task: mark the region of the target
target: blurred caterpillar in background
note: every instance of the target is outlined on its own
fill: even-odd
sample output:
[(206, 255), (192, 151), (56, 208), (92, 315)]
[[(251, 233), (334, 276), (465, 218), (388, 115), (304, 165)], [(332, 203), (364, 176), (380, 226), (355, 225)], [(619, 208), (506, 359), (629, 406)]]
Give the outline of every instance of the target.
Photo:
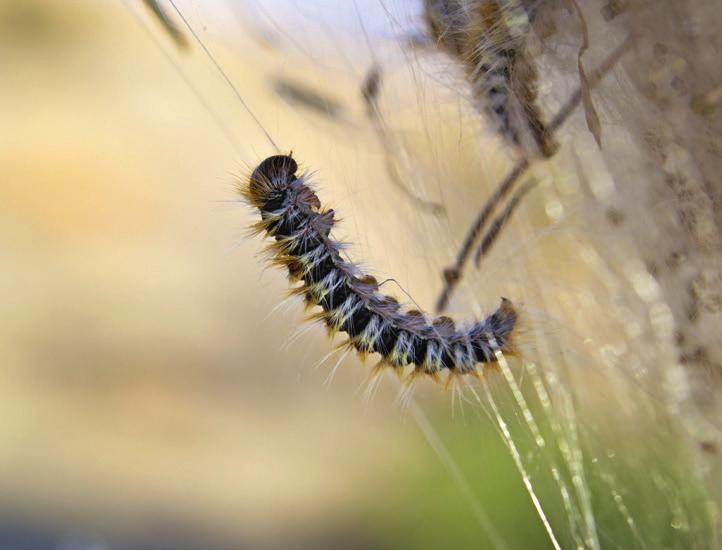
[(509, 300), (504, 298), (499, 308), (486, 319), (463, 330), (457, 330), (449, 317), (439, 317), (430, 324), (419, 310), (402, 311), (397, 301), (378, 292), (379, 285), (373, 277), (362, 275), (357, 267), (341, 257), (342, 244), (335, 241), (329, 234), (335, 222), (333, 210), (322, 210), (317, 194), (309, 187), (307, 175), (296, 176), (298, 165), (291, 156), (275, 155), (261, 162), (241, 189), (242, 194), (250, 204), (260, 210), (262, 220), (254, 225), (255, 232), (264, 232), (277, 240), (269, 249), (272, 263), (287, 267), (291, 281), (302, 281), (302, 285), (292, 290), (292, 294), (303, 295), (308, 305), (319, 305), (324, 311), (313, 317), (325, 322), (333, 332), (346, 332), (349, 336), (348, 344), (362, 354), (377, 352), (383, 357), (381, 363), (398, 369), (415, 364), (414, 374), (423, 373), (435, 377), (445, 369), (458, 374), (477, 373), (476, 364), (496, 361), (498, 352), (513, 353), (512, 335), (517, 319), (517, 313)]
[(536, 64), (528, 45), (534, 11), (529, 0), (425, 0), (425, 17), (430, 34), (440, 48), (459, 60), (463, 65), (478, 107), (487, 113), (498, 130), (513, 147), (523, 146), (525, 126), (543, 156), (550, 158), (558, 148), (551, 136), (547, 133), (537, 101), (538, 78)]

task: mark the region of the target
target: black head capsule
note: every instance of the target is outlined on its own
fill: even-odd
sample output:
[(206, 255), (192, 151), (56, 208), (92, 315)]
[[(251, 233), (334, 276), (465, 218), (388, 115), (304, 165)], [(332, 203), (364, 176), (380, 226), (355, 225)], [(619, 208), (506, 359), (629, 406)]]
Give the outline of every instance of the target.
[(296, 174), (298, 166), (295, 160), (289, 155), (275, 155), (264, 159), (254, 170), (250, 176), (246, 196), (250, 198), (251, 203), (258, 207), (263, 212), (272, 212), (281, 207), (286, 197), (289, 185), (297, 179)]
[(296, 179), (295, 175), (298, 169), (296, 161), (289, 155), (275, 155), (267, 158), (258, 165), (254, 170), (250, 178), (250, 186), (252, 192), (267, 192), (279, 187), (285, 186)]

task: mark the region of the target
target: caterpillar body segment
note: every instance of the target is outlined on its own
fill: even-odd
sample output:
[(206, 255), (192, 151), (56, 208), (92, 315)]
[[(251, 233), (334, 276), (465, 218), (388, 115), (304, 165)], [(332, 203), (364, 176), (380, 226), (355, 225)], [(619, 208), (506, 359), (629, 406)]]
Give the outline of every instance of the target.
[(496, 362), (496, 351), (513, 354), (512, 336), (517, 320), (517, 313), (510, 300), (502, 298), (500, 307), (484, 320), (462, 329), (457, 328), (453, 320), (447, 317), (440, 317), (431, 321), (420, 311), (404, 309), (395, 299), (379, 292), (379, 285), (372, 276), (362, 274), (356, 265), (341, 257), (342, 244), (334, 240), (331, 233), (335, 220), (333, 210), (323, 209), (305, 174), (297, 175), (298, 165), (290, 155), (274, 155), (261, 162), (242, 187), (241, 192), (250, 204), (260, 211), (261, 221), (254, 226), (255, 231), (264, 232), (275, 240), (269, 248), (272, 263), (287, 268), (291, 281), (300, 281), (301, 285), (291, 290), (292, 294), (302, 295), (307, 303), (322, 308), (311, 317), (324, 322), (332, 332), (345, 332), (348, 336), (348, 344), (362, 354), (379, 353), (383, 363), (399, 369), (413, 364), (415, 372), (435, 376), (446, 369), (457, 374), (475, 373), (479, 364)]

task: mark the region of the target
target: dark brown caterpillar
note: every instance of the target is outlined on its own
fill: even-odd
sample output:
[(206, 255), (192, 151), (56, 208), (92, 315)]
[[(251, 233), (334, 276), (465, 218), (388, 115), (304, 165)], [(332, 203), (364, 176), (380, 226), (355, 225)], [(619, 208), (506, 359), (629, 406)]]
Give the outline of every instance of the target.
[(308, 304), (320, 306), (323, 311), (314, 315), (315, 319), (324, 321), (331, 330), (346, 332), (349, 338), (346, 344), (363, 354), (380, 353), (383, 363), (399, 369), (413, 363), (415, 372), (435, 376), (444, 369), (460, 374), (477, 373), (477, 364), (497, 361), (496, 352), (513, 353), (511, 336), (517, 321), (517, 314), (510, 300), (502, 298), (500, 307), (486, 319), (460, 331), (449, 317), (439, 317), (430, 322), (421, 311), (403, 310), (396, 300), (379, 292), (379, 286), (373, 277), (361, 274), (357, 267), (341, 257), (342, 244), (334, 240), (330, 234), (334, 221), (334, 210), (322, 208), (319, 199), (310, 186), (306, 174), (297, 175), (298, 165), (291, 156), (275, 155), (261, 162), (241, 189), (242, 194), (250, 204), (260, 210), (262, 220), (254, 225), (254, 231), (266, 233), (276, 240), (269, 248), (272, 263), (288, 268), (290, 280), (302, 282), (291, 293), (304, 296)]

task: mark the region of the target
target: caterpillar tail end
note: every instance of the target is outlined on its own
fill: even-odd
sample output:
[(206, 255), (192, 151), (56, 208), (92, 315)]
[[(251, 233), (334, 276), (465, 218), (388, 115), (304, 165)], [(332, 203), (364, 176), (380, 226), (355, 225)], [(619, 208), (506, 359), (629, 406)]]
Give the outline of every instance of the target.
[(500, 305), (491, 318), (494, 329), (494, 335), (501, 352), (508, 355), (517, 356), (518, 352), (517, 340), (519, 313), (509, 298), (502, 297)]

